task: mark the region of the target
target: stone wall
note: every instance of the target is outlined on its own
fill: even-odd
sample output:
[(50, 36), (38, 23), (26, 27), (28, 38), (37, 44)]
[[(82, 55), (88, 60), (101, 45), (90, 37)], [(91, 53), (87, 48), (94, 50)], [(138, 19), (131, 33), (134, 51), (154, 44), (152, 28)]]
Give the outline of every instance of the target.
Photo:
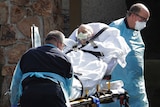
[(43, 43), (43, 39), (47, 33), (51, 30), (56, 29), (63, 31), (64, 22), (64, 16), (62, 13), (61, 0), (1, 0), (0, 3), (0, 68), (1, 74), (0, 79), (2, 84), (0, 85), (1, 93), (0, 103), (0, 107), (9, 107), (9, 96), (4, 93), (9, 89), (10, 83), (14, 69), (17, 63), (21, 56), (27, 49), (31, 47), (31, 33), (30, 29), (32, 25), (33, 24), (34, 24), (39, 28), (39, 32), (42, 39), (42, 43)]

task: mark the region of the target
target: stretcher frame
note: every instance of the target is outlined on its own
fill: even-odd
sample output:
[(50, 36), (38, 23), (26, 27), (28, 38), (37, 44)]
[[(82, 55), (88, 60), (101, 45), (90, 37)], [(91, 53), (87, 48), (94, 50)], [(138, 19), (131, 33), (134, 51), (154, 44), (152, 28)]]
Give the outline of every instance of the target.
[[(95, 97), (99, 97), (98, 98), (101, 104), (104, 104), (114, 102), (114, 100), (115, 98), (119, 100), (121, 107), (123, 106), (125, 107), (129, 107), (129, 97), (127, 92), (125, 92), (121, 94), (117, 94), (107, 93), (106, 94), (98, 93), (101, 95)], [(87, 97), (85, 98), (80, 98), (73, 101), (70, 101), (71, 107), (79, 107), (83, 106), (88, 107), (96, 107), (96, 104), (94, 103), (92, 98), (91, 97)]]
[(71, 107), (99, 107), (96, 103), (93, 98), (94, 97), (95, 97), (99, 100), (99, 103), (104, 104), (114, 102), (114, 99), (118, 99), (120, 103), (120, 107), (124, 106), (125, 107), (130, 107), (129, 104), (129, 96), (126, 90), (124, 93), (116, 94), (112, 92), (111, 87), (111, 77), (113, 76), (109, 75), (107, 75), (103, 78), (106, 79), (108, 82), (107, 87), (109, 88), (106, 90), (100, 91), (99, 89), (99, 85), (97, 85), (97, 91), (93, 96), (93, 97), (87, 96), (88, 97), (79, 98), (72, 101), (70, 101)]

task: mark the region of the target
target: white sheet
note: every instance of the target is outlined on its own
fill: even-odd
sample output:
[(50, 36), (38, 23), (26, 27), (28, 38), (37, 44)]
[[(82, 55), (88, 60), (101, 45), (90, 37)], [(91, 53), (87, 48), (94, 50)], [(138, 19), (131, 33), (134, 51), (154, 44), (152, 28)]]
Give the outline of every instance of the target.
[[(123, 67), (125, 67), (126, 63), (125, 59), (127, 54), (129, 53), (130, 49), (126, 42), (125, 42), (124, 38), (120, 36), (120, 33), (118, 29), (109, 27), (107, 30), (106, 30), (98, 37), (94, 41), (98, 48), (93, 48), (93, 46), (89, 43), (84, 47), (80, 49), (87, 50), (88, 50), (96, 52), (102, 52), (104, 55), (104, 57), (98, 58), (95, 56), (91, 54), (78, 49), (70, 52), (67, 55), (70, 59), (75, 73), (83, 84), (83, 93), (87, 88), (89, 91), (88, 95), (94, 94), (96, 91), (96, 86), (101, 83), (101, 81), (104, 75), (108, 75), (111, 74), (114, 68), (117, 64), (118, 63)], [(71, 99), (75, 99), (79, 97), (82, 89), (82, 86), (79, 81), (75, 79), (73, 82), (73, 92), (71, 97), (69, 98)], [(65, 52), (70, 49), (76, 44), (77, 44), (75, 41), (67, 39), (68, 43), (66, 43), (67, 47), (65, 47), (64, 52)]]

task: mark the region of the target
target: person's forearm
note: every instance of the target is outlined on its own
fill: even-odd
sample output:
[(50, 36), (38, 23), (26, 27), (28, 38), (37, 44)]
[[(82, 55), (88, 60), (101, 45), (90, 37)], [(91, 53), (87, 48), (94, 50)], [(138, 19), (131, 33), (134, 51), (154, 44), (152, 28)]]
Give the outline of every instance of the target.
[(20, 98), (21, 92), (22, 88), (20, 91), (19, 89), (23, 87), (19, 87), (21, 86), (21, 82), (20, 82), (22, 77), (22, 73), (20, 68), (19, 63), (18, 63), (15, 69), (12, 79), (10, 89), (11, 93), (10, 94), (10, 98), (11, 106), (16, 107), (18, 103)]

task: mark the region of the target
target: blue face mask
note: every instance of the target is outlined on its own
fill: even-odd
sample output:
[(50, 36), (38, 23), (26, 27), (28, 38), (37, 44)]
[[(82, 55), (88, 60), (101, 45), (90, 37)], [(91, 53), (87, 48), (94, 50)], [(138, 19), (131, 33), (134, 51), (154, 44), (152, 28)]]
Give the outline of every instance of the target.
[(142, 22), (137, 21), (136, 20), (135, 29), (140, 31), (141, 30), (145, 28), (146, 26), (146, 22)]

